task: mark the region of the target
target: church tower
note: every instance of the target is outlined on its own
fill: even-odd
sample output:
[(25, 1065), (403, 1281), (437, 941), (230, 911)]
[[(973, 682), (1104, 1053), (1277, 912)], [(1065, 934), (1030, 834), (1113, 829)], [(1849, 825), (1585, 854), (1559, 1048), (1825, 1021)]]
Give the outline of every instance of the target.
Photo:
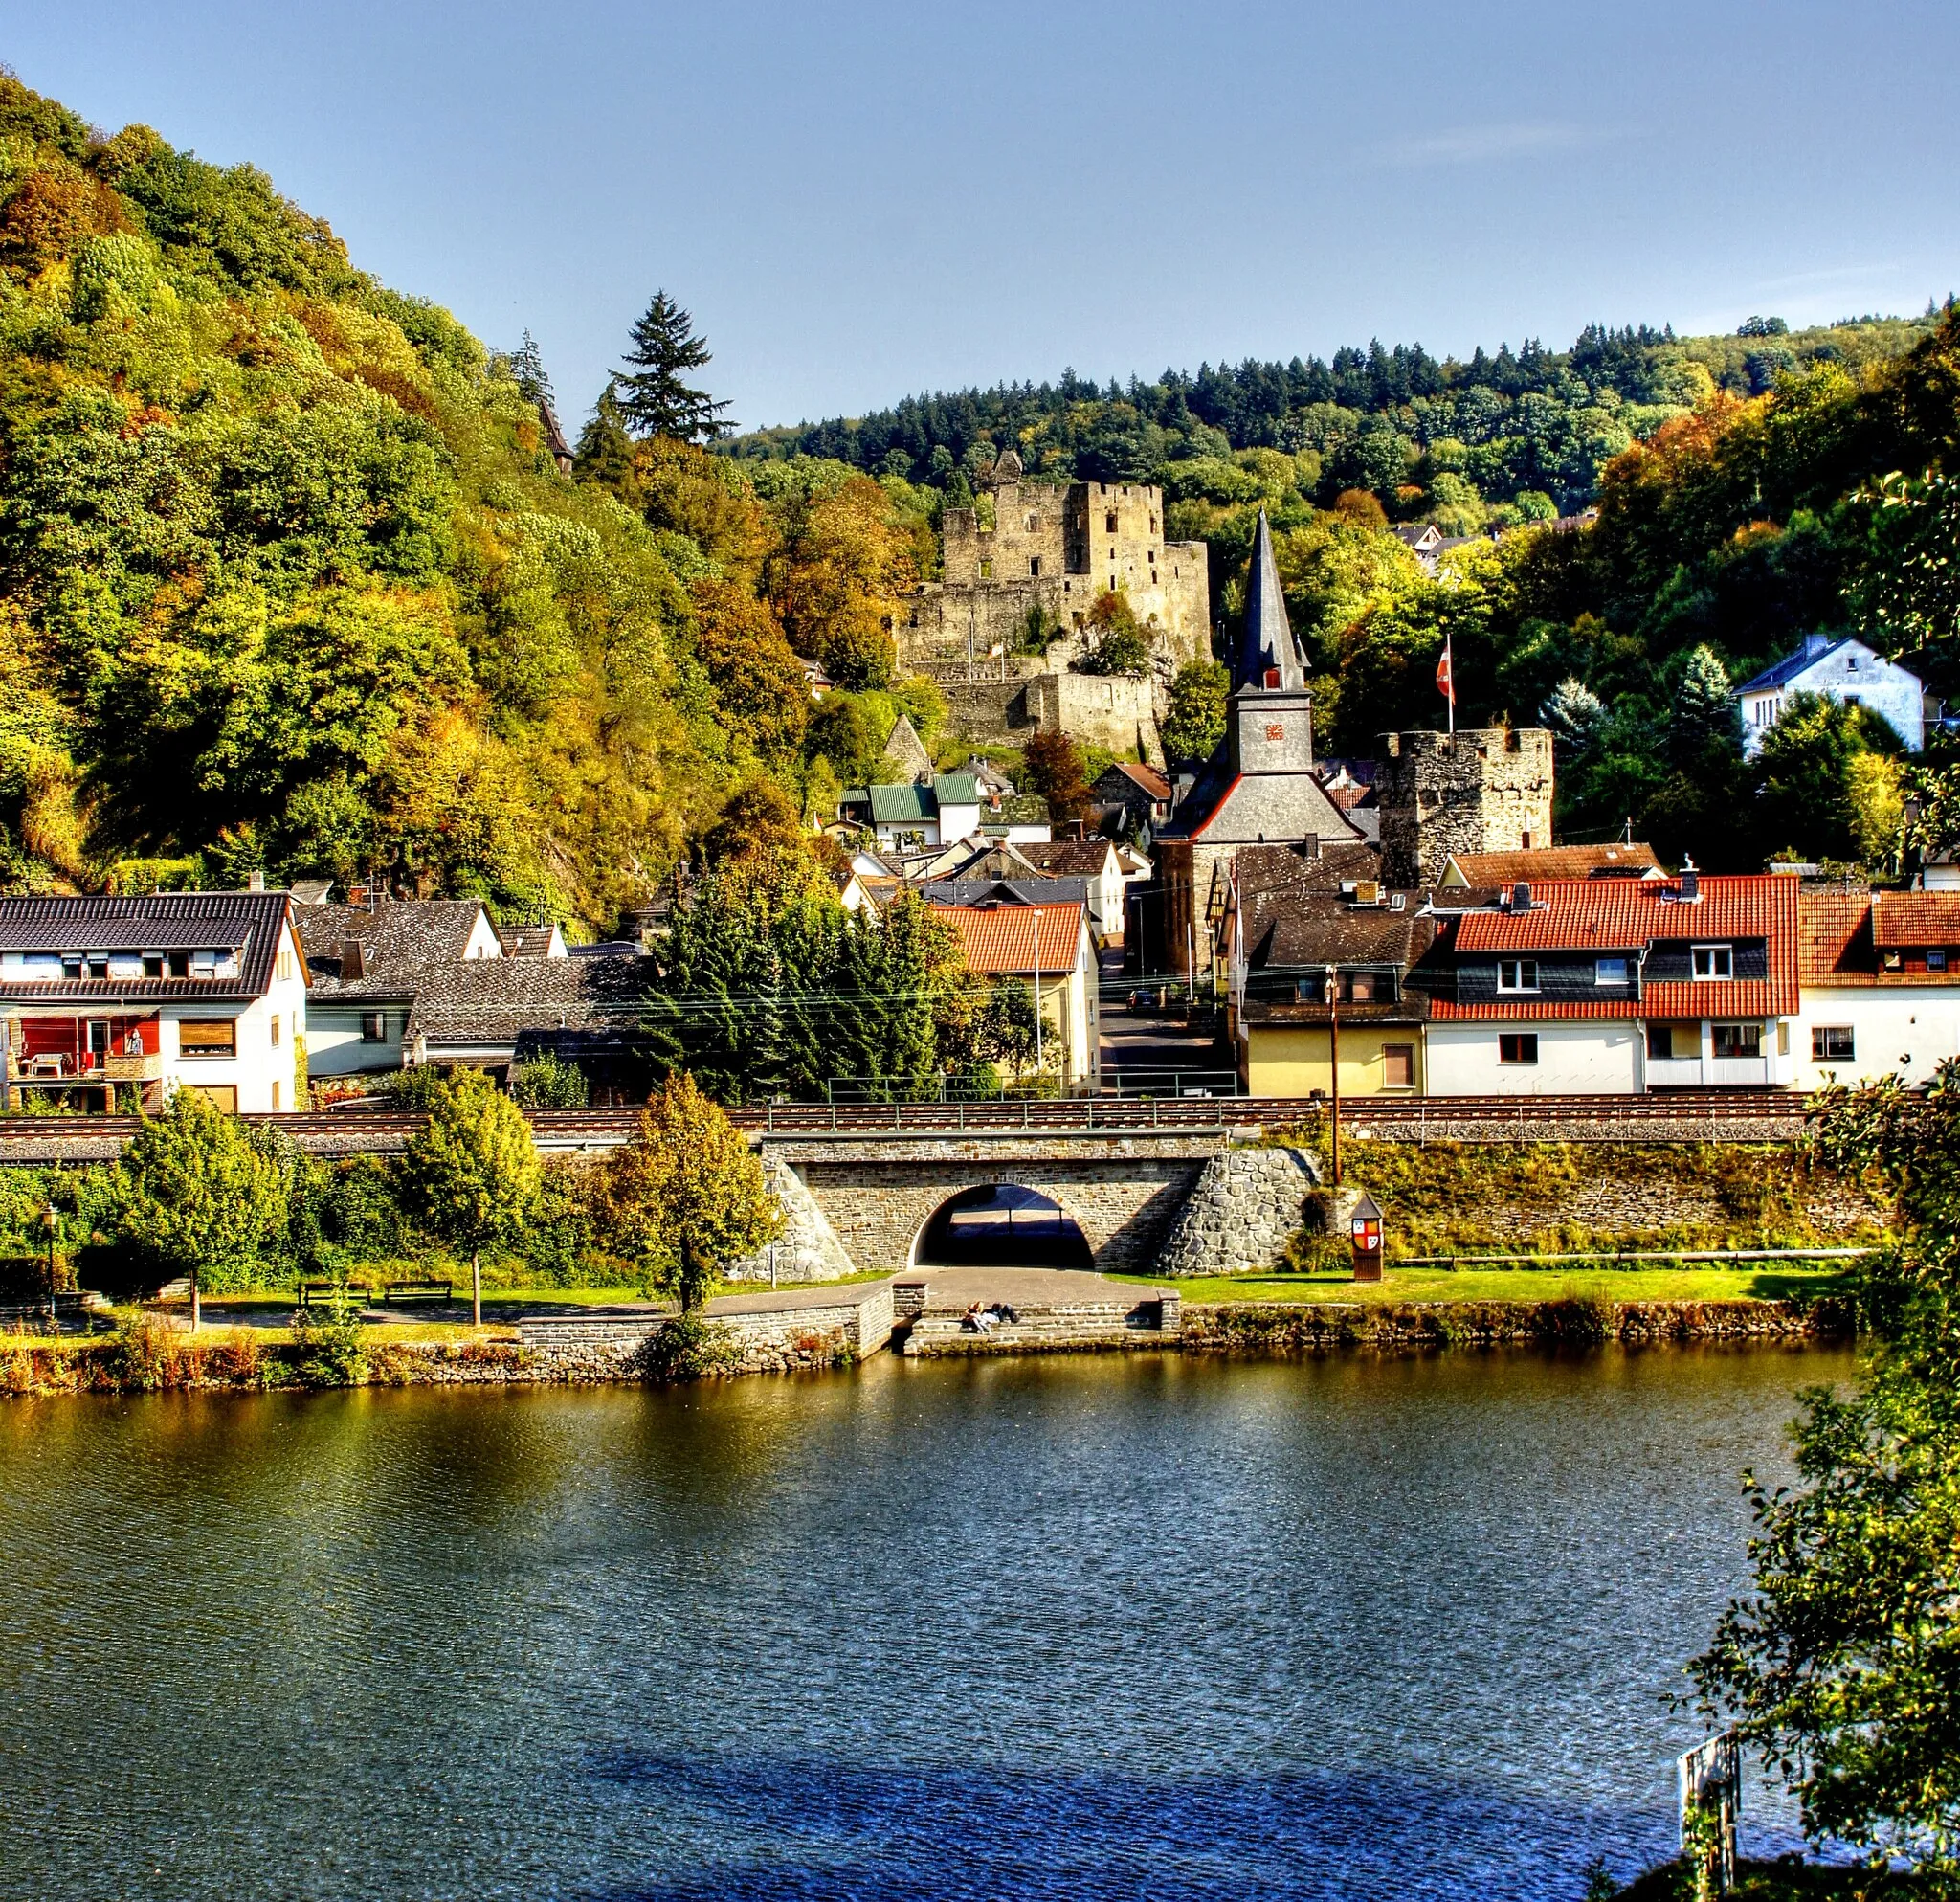
[(1234, 658), (1232, 689), (1228, 703), (1228, 744), (1233, 773), (1310, 772), (1313, 764), (1311, 697), (1307, 690), (1304, 662), (1287, 617), (1266, 513), (1260, 509), (1249, 573), (1244, 620)]

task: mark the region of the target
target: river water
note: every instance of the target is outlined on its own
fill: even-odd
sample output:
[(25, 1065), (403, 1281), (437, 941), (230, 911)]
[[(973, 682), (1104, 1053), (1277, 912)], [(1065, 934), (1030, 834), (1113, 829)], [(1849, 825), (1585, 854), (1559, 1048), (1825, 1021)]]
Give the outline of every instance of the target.
[[(1845, 1354), (1756, 1349), (1237, 1363), (1160, 1355), (902, 1365), (679, 1391), (459, 1391), (15, 1402), (0, 1407), (0, 1894), (22, 1897), (1166, 1898), (1575, 1898), (1595, 1854), (1623, 1875), (1672, 1847), (1672, 1757), (1698, 1731), (1660, 1701), (1744, 1573), (1741, 1466), (1775, 1470), (1796, 1386), (1848, 1376)], [(1745, 1824), (1748, 1847), (1783, 1846), (1789, 1832), (1760, 1801)]]

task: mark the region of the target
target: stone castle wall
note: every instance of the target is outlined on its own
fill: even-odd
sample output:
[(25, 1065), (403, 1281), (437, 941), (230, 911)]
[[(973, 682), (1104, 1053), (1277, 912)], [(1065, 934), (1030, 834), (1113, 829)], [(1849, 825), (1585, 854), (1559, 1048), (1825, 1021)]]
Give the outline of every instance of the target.
[(1394, 887), (1437, 884), (1451, 854), (1476, 854), (1550, 845), (1553, 769), (1551, 734), (1544, 730), (1495, 727), (1456, 732), (1413, 731), (1381, 735), (1375, 783), (1379, 810), (1383, 882)]

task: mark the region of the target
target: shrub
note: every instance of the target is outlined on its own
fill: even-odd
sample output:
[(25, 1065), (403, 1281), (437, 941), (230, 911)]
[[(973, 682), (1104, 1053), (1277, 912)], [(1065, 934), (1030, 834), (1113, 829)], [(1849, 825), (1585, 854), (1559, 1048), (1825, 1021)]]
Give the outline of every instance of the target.
[(727, 1325), (707, 1319), (697, 1310), (671, 1319), (650, 1340), (643, 1355), (646, 1377), (657, 1382), (675, 1383), (730, 1372), (741, 1357), (740, 1344)]
[(297, 1377), (309, 1387), (338, 1387), (358, 1384), (365, 1371), (365, 1331), (359, 1318), (360, 1305), (343, 1281), (322, 1303), (296, 1310), (292, 1320), (293, 1351), (290, 1363)]
[(587, 1107), (590, 1099), (589, 1082), (579, 1065), (546, 1053), (512, 1069), (510, 1090), (513, 1100), (525, 1108), (574, 1108)]

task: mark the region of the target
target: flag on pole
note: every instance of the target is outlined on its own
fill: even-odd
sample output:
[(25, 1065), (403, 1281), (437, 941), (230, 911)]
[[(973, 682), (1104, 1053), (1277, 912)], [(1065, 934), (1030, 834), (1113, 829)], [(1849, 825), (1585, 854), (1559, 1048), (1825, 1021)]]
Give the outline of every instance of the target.
[(1437, 690), (1445, 697), (1449, 704), (1450, 728), (1454, 732), (1455, 698), (1454, 694), (1452, 643), (1446, 636), (1445, 647), (1439, 659), (1436, 678)]

